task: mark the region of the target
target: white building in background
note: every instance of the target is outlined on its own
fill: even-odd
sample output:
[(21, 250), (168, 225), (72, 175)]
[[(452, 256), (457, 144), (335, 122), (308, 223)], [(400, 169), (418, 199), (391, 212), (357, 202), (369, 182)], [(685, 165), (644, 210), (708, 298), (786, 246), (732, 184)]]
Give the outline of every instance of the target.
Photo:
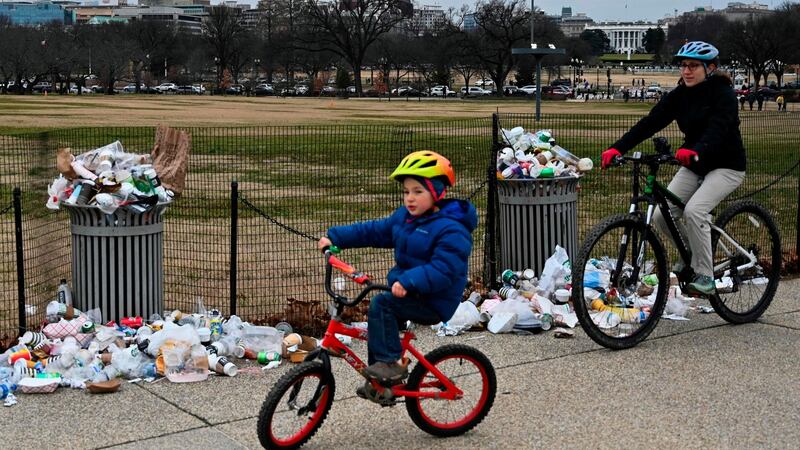
[(592, 25), (587, 25), (585, 29), (599, 29), (605, 32), (610, 41), (610, 45), (615, 52), (622, 53), (630, 53), (643, 50), (644, 48), (643, 42), (645, 34), (648, 29), (654, 29), (660, 26), (666, 35), (669, 25), (650, 22), (638, 21), (636, 22), (603, 22)]
[(413, 16), (409, 19), (411, 28), (421, 34), (430, 31), (435, 31), (440, 25), (446, 21), (446, 14), (440, 5), (423, 5), (420, 7), (415, 6), (413, 10)]

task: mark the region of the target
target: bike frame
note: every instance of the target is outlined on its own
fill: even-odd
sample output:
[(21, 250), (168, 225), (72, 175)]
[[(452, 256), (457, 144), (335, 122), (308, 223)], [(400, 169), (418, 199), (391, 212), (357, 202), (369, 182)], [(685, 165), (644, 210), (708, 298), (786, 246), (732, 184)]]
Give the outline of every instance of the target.
[[(647, 203), (647, 208), (643, 218), (646, 225), (640, 242), (631, 242), (632, 247), (638, 250), (634, 272), (631, 279), (636, 280), (643, 262), (646, 241), (648, 236), (652, 232), (652, 219), (656, 205), (660, 208), (669, 232), (682, 260), (687, 269), (678, 274), (679, 280), (685, 282), (690, 280), (694, 276), (693, 271), (689, 269), (691, 265), (691, 252), (685, 242), (678, 228), (676, 220), (671, 212), (670, 203), (681, 210), (685, 209), (685, 203), (660, 182), (656, 178), (660, 165), (668, 160), (668, 154), (661, 154), (662, 158), (643, 159), (641, 152), (635, 152), (633, 156), (625, 159), (633, 160), (634, 164), (632, 171), (632, 195), (629, 213), (640, 215), (639, 203)], [(733, 272), (747, 269), (754, 266), (758, 262), (754, 254), (744, 248), (724, 231), (709, 221), (711, 229), (719, 234), (721, 248), (730, 258), (735, 254), (726, 244), (726, 242), (747, 259), (745, 263), (732, 268), (727, 260), (713, 267), (715, 276), (728, 276)], [(623, 258), (618, 258), (613, 283), (618, 283), (618, 277), (622, 272)], [(648, 167), (644, 188), (641, 185), (642, 163)], [(628, 241), (624, 236), (620, 246), (620, 255), (624, 255), (627, 250)]]
[[(331, 320), (320, 345), (320, 351), (313, 352), (307, 356), (306, 360), (321, 357), (328, 373), (331, 374), (329, 356), (341, 357), (360, 374), (369, 380), (375, 389), (380, 392), (385, 388), (375, 380), (370, 379), (364, 374), (364, 370), (367, 366), (354, 352), (337, 338), (336, 334), (348, 336), (354, 339), (367, 341), (369, 332), (364, 328), (356, 327), (342, 323), (340, 319), (341, 309), (346, 306), (354, 306), (362, 301), (369, 292), (376, 290), (390, 291), (390, 287), (373, 283), (369, 276), (358, 271), (354, 267), (334, 256), (329, 249), (326, 253), (326, 270), (325, 279), (326, 291), (334, 300), (334, 307), (330, 308)], [(417, 337), (413, 332), (405, 331), (401, 339), (401, 358), (405, 359), (407, 351), (435, 376), (436, 380), (419, 384), (421, 388), (437, 388), (426, 392), (405, 389), (405, 384), (400, 384), (390, 387), (394, 396), (455, 400), (463, 397), (463, 392), (446, 376), (425, 358), (410, 342)], [(332, 290), (331, 285), (331, 278), (332, 268), (336, 268), (355, 282), (365, 287), (355, 299), (351, 301)]]

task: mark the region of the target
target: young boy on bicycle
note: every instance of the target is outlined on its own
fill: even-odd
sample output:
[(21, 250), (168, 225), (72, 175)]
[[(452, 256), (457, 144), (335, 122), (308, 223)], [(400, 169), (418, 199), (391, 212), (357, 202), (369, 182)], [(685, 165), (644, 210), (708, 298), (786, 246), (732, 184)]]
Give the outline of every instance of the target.
[[(653, 109), (620, 139), (602, 154), (602, 168), (608, 167), (615, 158), (667, 126), (674, 120), (685, 136), (684, 142), (674, 156), (682, 165), (667, 188), (684, 202), (682, 235), (686, 236), (691, 252), (691, 265), (697, 276), (686, 286), (690, 294), (709, 295), (716, 291), (712, 264), (711, 231), (708, 223), (710, 211), (741, 184), (745, 176), (746, 156), (740, 132), (736, 97), (729, 77), (717, 69), (719, 65), (719, 51), (712, 45), (698, 40), (683, 45), (674, 57), (679, 66), (681, 77), (677, 87), (664, 96)], [(657, 228), (669, 236), (661, 211), (656, 211), (652, 219)], [(670, 211), (675, 218), (681, 217), (681, 210), (673, 207)]]
[(333, 244), (341, 248), (371, 247), (380, 248), (394, 248), (395, 265), (386, 276), (392, 292), (385, 292), (371, 299), (368, 316), (368, 366), (365, 370), (366, 375), (386, 385), (400, 383), (408, 374), (407, 366), (399, 361), (401, 355), (400, 324), (410, 320), (417, 323), (429, 325), (450, 319), (459, 305), (467, 281), (468, 261), (472, 245), (471, 233), (477, 225), (477, 214), (474, 206), (466, 200), (444, 199), (447, 188), (455, 184), (455, 174), (449, 160), (433, 151), (417, 151), (405, 157), (389, 178), (403, 184), (403, 204), (389, 216), (381, 219), (328, 228), (327, 236), (318, 241), (320, 250)]

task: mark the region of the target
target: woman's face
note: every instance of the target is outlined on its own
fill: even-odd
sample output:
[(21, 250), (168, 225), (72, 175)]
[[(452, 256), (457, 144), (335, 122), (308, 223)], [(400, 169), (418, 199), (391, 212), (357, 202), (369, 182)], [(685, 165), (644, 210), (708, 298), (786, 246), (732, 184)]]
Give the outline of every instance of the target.
[[(687, 87), (692, 87), (700, 83), (706, 79), (706, 71), (703, 63), (700, 61), (692, 59), (685, 59), (681, 61), (679, 68), (680, 68), (681, 77), (684, 83)], [(712, 63), (709, 67), (709, 71), (713, 71), (715, 67)]]

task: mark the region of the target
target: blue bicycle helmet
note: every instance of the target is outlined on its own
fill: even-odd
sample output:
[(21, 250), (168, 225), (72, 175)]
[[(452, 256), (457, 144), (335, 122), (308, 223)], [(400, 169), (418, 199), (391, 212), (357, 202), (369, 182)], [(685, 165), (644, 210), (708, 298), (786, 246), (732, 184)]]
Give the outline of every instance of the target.
[(679, 49), (675, 56), (675, 60), (687, 58), (699, 60), (707, 63), (715, 61), (719, 54), (718, 49), (712, 45), (702, 41), (693, 41), (685, 44)]

